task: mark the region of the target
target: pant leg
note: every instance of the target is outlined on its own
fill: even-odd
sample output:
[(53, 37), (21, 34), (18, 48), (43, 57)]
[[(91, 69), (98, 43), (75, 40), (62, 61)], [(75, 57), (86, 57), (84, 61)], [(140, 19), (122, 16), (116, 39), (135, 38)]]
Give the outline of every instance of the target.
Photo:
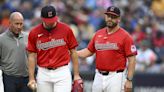
[(5, 74), (3, 74), (3, 78), (4, 86), (4, 91), (7, 92), (16, 92), (16, 90), (15, 79), (11, 76), (9, 76)]
[(37, 84), (37, 92), (53, 92), (53, 83), (48, 82), (44, 81), (38, 81)]
[(113, 73), (110, 77), (110, 74), (108, 78), (107, 76), (105, 83), (106, 82), (105, 86), (106, 84), (106, 88), (103, 90), (106, 92), (123, 92), (125, 80), (125, 75), (122, 71), (122, 73)]
[(40, 67), (38, 67), (37, 75), (36, 79), (37, 77), (37, 92), (53, 92), (53, 84), (54, 83), (50, 82), (50, 71), (44, 69)]
[(4, 92), (4, 87), (2, 74), (2, 70), (0, 70), (0, 92)]
[(93, 83), (92, 88), (92, 92), (103, 92), (103, 76), (101, 74), (100, 75), (96, 69), (96, 72)]
[(17, 77), (4, 74), (3, 75), (4, 88), (5, 92), (32, 92), (27, 86), (28, 81), (28, 77)]
[(54, 73), (58, 74), (58, 78), (57, 76), (55, 80), (57, 80), (57, 81), (54, 85), (54, 92), (71, 92), (72, 84), (71, 72), (70, 72), (69, 68), (65, 68), (63, 69), (59, 70), (61, 71), (55, 72)]
[(28, 81), (28, 77), (23, 77), (22, 81), (20, 82), (22, 82), (21, 85), (22, 83), (21, 92), (32, 92), (32, 91), (27, 85)]

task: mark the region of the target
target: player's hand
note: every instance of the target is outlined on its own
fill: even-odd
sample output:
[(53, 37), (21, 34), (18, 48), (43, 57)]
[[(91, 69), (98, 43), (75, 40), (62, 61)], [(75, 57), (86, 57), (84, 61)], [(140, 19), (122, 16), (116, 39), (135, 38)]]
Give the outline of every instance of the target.
[(124, 88), (125, 92), (132, 92), (132, 81), (127, 80), (125, 83), (125, 84)]
[(72, 91), (70, 92), (83, 92), (83, 80), (79, 79), (80, 80), (75, 80), (72, 85)]
[(30, 80), (27, 85), (31, 90), (36, 90), (37, 87), (36, 82), (35, 80)]
[(81, 79), (80, 75), (74, 75), (74, 81), (77, 80)]

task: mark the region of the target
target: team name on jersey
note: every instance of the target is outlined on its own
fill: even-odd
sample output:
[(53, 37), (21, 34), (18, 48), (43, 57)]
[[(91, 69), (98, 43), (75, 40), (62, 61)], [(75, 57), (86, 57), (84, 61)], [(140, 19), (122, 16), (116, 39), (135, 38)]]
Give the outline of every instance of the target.
[(48, 50), (48, 49), (60, 46), (63, 46), (67, 43), (63, 40), (65, 39), (55, 39), (57, 40), (53, 39), (51, 41), (45, 42), (37, 41), (37, 48), (40, 50)]
[(103, 43), (99, 44), (101, 43), (96, 43), (95, 46), (96, 50), (118, 50), (119, 49), (117, 43)]

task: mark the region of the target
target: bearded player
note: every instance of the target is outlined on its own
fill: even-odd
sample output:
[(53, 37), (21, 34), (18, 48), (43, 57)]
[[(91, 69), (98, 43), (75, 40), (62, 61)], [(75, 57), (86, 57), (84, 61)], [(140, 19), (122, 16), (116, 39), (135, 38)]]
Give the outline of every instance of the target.
[[(92, 92), (131, 92), (132, 90), (132, 81), (135, 69), (135, 65), (136, 61), (135, 57), (137, 54), (136, 48), (132, 39), (132, 38), (128, 32), (124, 29), (119, 26), (120, 18), (121, 13), (119, 8), (114, 6), (110, 6), (105, 13), (105, 15), (106, 27), (99, 30), (96, 33), (86, 48), (78, 51), (78, 56), (84, 58), (93, 55), (95, 52), (96, 56), (96, 72), (92, 88)], [(128, 65), (125, 63), (127, 63), (128, 60)]]

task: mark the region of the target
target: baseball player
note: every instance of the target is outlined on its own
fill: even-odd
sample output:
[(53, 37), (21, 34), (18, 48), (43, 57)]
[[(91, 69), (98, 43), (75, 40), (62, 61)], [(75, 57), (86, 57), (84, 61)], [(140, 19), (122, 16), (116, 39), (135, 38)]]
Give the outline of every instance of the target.
[[(119, 26), (120, 18), (120, 9), (114, 6), (110, 6), (105, 13), (105, 15), (106, 27), (101, 29), (97, 31), (93, 38), (88, 45), (88, 47), (78, 51), (78, 56), (82, 57), (84, 58), (93, 55), (95, 52), (96, 56), (96, 72), (92, 88), (92, 92), (130, 92), (132, 89), (132, 81), (135, 68), (135, 57), (137, 53), (136, 48), (133, 42), (132, 38), (127, 31)], [(127, 60), (128, 59), (127, 73), (127, 77), (125, 77), (125, 72)]]
[[(28, 56), (29, 62), (29, 81), (28, 85), (30, 88), (34, 88), (33, 84), (36, 84), (36, 82), (34, 76), (35, 62), (37, 63), (38, 67), (38, 71), (36, 80), (37, 80), (37, 92), (71, 92), (72, 83), (71, 74), (71, 73), (68, 67), (68, 63), (70, 62), (70, 55), (73, 63), (74, 75), (74, 80), (78, 80), (82, 78), (79, 76), (78, 63), (78, 57), (75, 49), (78, 45), (72, 31), (68, 25), (59, 21), (58, 22), (58, 17), (56, 15), (56, 11), (54, 7), (50, 5), (46, 5), (48, 6), (43, 7), (41, 11), (41, 18), (43, 22), (32, 29), (29, 34), (28, 41), (27, 49), (29, 52), (29, 58)], [(38, 58), (36, 60), (35, 56), (36, 57)]]

